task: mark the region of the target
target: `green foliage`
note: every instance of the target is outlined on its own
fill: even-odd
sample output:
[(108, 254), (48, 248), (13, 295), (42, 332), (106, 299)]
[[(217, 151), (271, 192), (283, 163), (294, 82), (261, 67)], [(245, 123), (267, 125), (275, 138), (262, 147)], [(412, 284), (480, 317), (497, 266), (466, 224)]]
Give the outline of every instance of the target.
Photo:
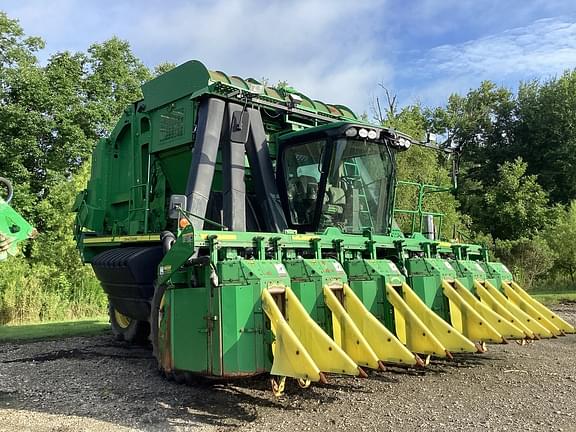
[(538, 174), (540, 183), (548, 192), (552, 201), (566, 204), (576, 198), (576, 127), (576, 70), (564, 72), (561, 77), (552, 79), (542, 84), (535, 81), (521, 85), (518, 92), (517, 107), (517, 114), (518, 118), (515, 133), (516, 138), (515, 147), (516, 152), (528, 163), (529, 173)]
[[(447, 188), (451, 187), (451, 172), (446, 166), (445, 156), (436, 151), (418, 146), (412, 146), (409, 150), (398, 154), (397, 159), (397, 179), (440, 186)], [(428, 193), (423, 200), (423, 210), (427, 211), (444, 213), (443, 223), (443, 236), (449, 238), (453, 237), (454, 232), (467, 232), (468, 219), (458, 212), (458, 203), (454, 195), (448, 192)], [(422, 109), (417, 105), (403, 108), (397, 115), (391, 109), (387, 114), (387, 119), (384, 124), (406, 133), (419, 140), (424, 139), (428, 126), (428, 121)], [(418, 188), (410, 185), (399, 185), (397, 189), (396, 208), (412, 210), (417, 209), (418, 197)], [(398, 213), (396, 217), (399, 224), (404, 231), (410, 231), (412, 217)]]
[(510, 141), (514, 138), (510, 127), (514, 124), (515, 116), (515, 103), (512, 93), (507, 89), (497, 86), (493, 83), (486, 81), (481, 83), (480, 87), (469, 92), (465, 97), (456, 94), (450, 95), (446, 108), (438, 108), (427, 111), (432, 130), (436, 132), (447, 132), (452, 142), (462, 147), (466, 151), (465, 164), (468, 170), (467, 177), (483, 181), (493, 179), (496, 174), (496, 168), (503, 160), (508, 153)]
[[(571, 215), (574, 210), (564, 211), (560, 205), (576, 199), (576, 128), (576, 71), (567, 71), (562, 76), (543, 83), (537, 81), (521, 84), (516, 95), (506, 89), (486, 81), (477, 89), (470, 90), (465, 96), (451, 95), (446, 106), (425, 111), (433, 131), (446, 134), (463, 149), (459, 191), (457, 195), (462, 211), (471, 217), (471, 231), (489, 233), (497, 242), (496, 255), (516, 269), (517, 274), (529, 283), (543, 284), (547, 280), (556, 285), (565, 285), (568, 277), (574, 287), (575, 271), (574, 254), (571, 249), (576, 237), (576, 221)], [(541, 255), (541, 267), (533, 263), (527, 256), (533, 257)], [(541, 249), (537, 255), (536, 247)], [(554, 258), (550, 266), (550, 257)]]
[(153, 72), (153, 76), (156, 77), (165, 73), (171, 70), (177, 66), (175, 63), (168, 62), (164, 62), (155, 66)]
[(526, 175), (527, 164), (519, 158), (512, 162), (506, 162), (497, 168), (498, 176), (496, 182), (485, 190), (483, 207), (478, 209), (479, 213), (478, 224), (482, 231), (490, 232), (493, 237), (500, 239), (516, 239), (529, 236), (543, 229), (547, 225), (549, 212), (547, 207), (548, 203), (548, 196), (537, 182), (535, 176)]
[(572, 284), (576, 284), (576, 201), (575, 199), (565, 211), (561, 211), (554, 223), (550, 225), (544, 233), (544, 236), (549, 246), (556, 252), (555, 259), (555, 266), (557, 271), (568, 275)]
[[(128, 43), (117, 38), (93, 45), (84, 53), (60, 52), (50, 57), (45, 65), (38, 64), (37, 54), (45, 45), (40, 38), (26, 36), (17, 21), (0, 12), (0, 175), (11, 178), (17, 188), (13, 206), (38, 228), (40, 236), (24, 248), (22, 256), (0, 263), (0, 323), (63, 319), (101, 315), (105, 313), (106, 299), (90, 269), (80, 262), (71, 233), (73, 216), (69, 212), (77, 192), (85, 185), (89, 170), (88, 162), (95, 142), (112, 128), (126, 106), (141, 97), (139, 84), (174, 67), (171, 63), (160, 64), (151, 72), (133, 54)], [(576, 71), (568, 71), (561, 76), (542, 83), (535, 81), (521, 85), (517, 94), (487, 81), (464, 95), (451, 95), (445, 107), (423, 109), (418, 104), (398, 110), (395, 99), (386, 91), (388, 109), (377, 121), (422, 139), (428, 130), (442, 134), (463, 149), (457, 195), (446, 192), (427, 194), (423, 210), (445, 213), (443, 236), (452, 237), (454, 231), (464, 239), (485, 244), (508, 265), (525, 286), (541, 285), (547, 280), (566, 285), (576, 283), (576, 130)], [(438, 152), (415, 146), (398, 156), (398, 178), (447, 187), (451, 185), (451, 162)], [(414, 209), (417, 203), (416, 189), (401, 185), (397, 195), (397, 208)], [(399, 223), (407, 230), (410, 220), (399, 216)], [(287, 82), (281, 81), (277, 86), (291, 92)]]
[[(86, 53), (61, 52), (53, 55), (44, 67), (37, 62), (36, 53), (45, 46), (41, 39), (26, 37), (18, 23), (0, 12), (0, 173), (12, 180), (15, 186), (14, 207), (38, 229), (40, 236), (23, 249), (24, 256), (0, 264), (0, 322), (19, 322), (101, 315), (105, 312), (105, 297), (90, 269), (82, 265), (72, 239), (73, 216), (70, 211), (76, 195), (86, 184), (89, 158), (96, 140), (111, 129), (127, 105), (141, 97), (140, 84), (152, 77), (150, 71), (133, 55), (127, 42), (115, 38), (91, 46)], [(168, 65), (161, 65), (159, 69), (167, 69)]]
[(27, 341), (34, 340), (69, 337), (92, 335), (105, 333), (111, 328), (107, 317), (88, 320), (74, 321), (61, 321), (45, 323), (24, 325), (6, 326), (0, 327), (0, 342)]
[(102, 315), (106, 312), (107, 300), (90, 267), (84, 266), (75, 247), (72, 232), (74, 215), (69, 211), (76, 194), (84, 187), (88, 176), (88, 165), (70, 180), (63, 180), (57, 183), (47, 198), (38, 204), (38, 211), (46, 218), (45, 229), (31, 244), (28, 258), (21, 256), (0, 263), (0, 324), (15, 322), (28, 322), (69, 319)]
[(502, 261), (506, 263), (514, 275), (515, 279), (522, 285), (528, 289), (532, 286), (535, 280), (540, 276), (546, 275), (554, 265), (555, 253), (544, 239), (539, 236), (531, 238), (521, 238), (514, 240), (502, 240), (496, 241), (496, 252)]

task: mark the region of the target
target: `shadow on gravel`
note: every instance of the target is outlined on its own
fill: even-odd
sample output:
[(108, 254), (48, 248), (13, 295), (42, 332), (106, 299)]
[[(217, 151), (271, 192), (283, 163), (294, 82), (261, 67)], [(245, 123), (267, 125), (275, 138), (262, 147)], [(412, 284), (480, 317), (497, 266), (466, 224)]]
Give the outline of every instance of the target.
[(0, 363), (26, 363), (31, 362), (40, 363), (64, 359), (70, 359), (87, 360), (102, 357), (128, 359), (136, 359), (149, 358), (149, 355), (138, 355), (103, 353), (93, 351), (92, 348), (88, 349), (80, 349), (58, 350), (29, 357), (1, 361)]
[(35, 341), (22, 351), (23, 344), (0, 361), (0, 410), (8, 408), (28, 411), (32, 417), (37, 412), (66, 416), (77, 416), (113, 423), (119, 426), (135, 427), (142, 430), (163, 430), (183, 428), (196, 428), (207, 424), (221, 428), (234, 428), (257, 419), (257, 408), (267, 407), (282, 410), (299, 410), (288, 402), (293, 394), (302, 399), (322, 399), (328, 403), (335, 399), (313, 391), (303, 391), (294, 382), (287, 386), (286, 397), (278, 399), (273, 396), (268, 378), (264, 376), (230, 381), (199, 379), (188, 385), (175, 383), (164, 378), (158, 373), (149, 347), (135, 346), (101, 337), (83, 338), (52, 342), (49, 346)]
[[(108, 336), (93, 336), (59, 341), (48, 344), (34, 343), (24, 350), (7, 351), (0, 363), (0, 408), (16, 408), (34, 412), (45, 412), (65, 416), (74, 415), (145, 430), (161, 430), (198, 427), (208, 425), (224, 429), (232, 428), (255, 421), (262, 408), (283, 411), (300, 411), (319, 403), (337, 403), (343, 393), (373, 393), (363, 379), (328, 376), (329, 386), (312, 385), (309, 389), (301, 389), (295, 380), (287, 379), (285, 397), (275, 398), (272, 393), (269, 377), (265, 375), (226, 381), (195, 378), (190, 385), (180, 384), (165, 379), (158, 373), (149, 347), (136, 346), (111, 340)], [(433, 360), (426, 369), (412, 369), (390, 366), (383, 372), (369, 371), (369, 380), (395, 384), (404, 376), (421, 376), (450, 373), (452, 368), (469, 368), (481, 366), (497, 359), (497, 355), (459, 355), (453, 360)]]

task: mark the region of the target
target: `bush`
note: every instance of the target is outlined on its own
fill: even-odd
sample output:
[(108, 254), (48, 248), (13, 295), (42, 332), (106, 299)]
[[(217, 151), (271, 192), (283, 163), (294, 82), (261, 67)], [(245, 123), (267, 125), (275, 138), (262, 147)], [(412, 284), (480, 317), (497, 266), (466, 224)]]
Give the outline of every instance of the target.
[(549, 273), (553, 266), (556, 255), (545, 240), (541, 237), (537, 236), (531, 239), (527, 238), (522, 238), (515, 240), (497, 240), (495, 243), (496, 256), (499, 258), (509, 267), (518, 283), (528, 290), (532, 287), (536, 279)]
[(105, 315), (107, 306), (107, 298), (92, 273), (91, 269), (82, 266), (80, 262), (78, 267), (69, 267), (63, 271), (70, 273), (75, 273), (73, 277), (43, 264), (31, 265), (22, 257), (18, 257), (0, 263), (0, 324), (76, 319)]

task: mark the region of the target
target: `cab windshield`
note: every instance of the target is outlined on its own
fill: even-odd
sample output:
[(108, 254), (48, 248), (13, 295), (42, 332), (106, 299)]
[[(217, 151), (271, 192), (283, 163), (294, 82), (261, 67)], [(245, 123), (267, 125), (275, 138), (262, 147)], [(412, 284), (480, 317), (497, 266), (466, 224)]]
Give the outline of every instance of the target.
[(384, 145), (364, 140), (341, 138), (327, 145), (325, 140), (290, 146), (285, 152), (284, 169), (291, 222), (295, 225), (308, 226), (321, 231), (326, 228), (334, 226), (347, 233), (358, 233), (369, 227), (376, 233), (386, 233), (388, 229), (390, 200), (392, 191), (392, 163), (389, 152)]

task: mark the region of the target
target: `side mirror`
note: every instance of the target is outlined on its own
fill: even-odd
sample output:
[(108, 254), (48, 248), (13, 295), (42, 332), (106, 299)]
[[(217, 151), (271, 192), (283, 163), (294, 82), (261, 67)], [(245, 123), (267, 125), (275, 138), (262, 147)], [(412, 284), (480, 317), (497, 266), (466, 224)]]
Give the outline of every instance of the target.
[(187, 197), (184, 195), (171, 195), (170, 199), (169, 208), (169, 218), (174, 219), (179, 219), (181, 214), (180, 215), (180, 210), (186, 210), (187, 202)]

